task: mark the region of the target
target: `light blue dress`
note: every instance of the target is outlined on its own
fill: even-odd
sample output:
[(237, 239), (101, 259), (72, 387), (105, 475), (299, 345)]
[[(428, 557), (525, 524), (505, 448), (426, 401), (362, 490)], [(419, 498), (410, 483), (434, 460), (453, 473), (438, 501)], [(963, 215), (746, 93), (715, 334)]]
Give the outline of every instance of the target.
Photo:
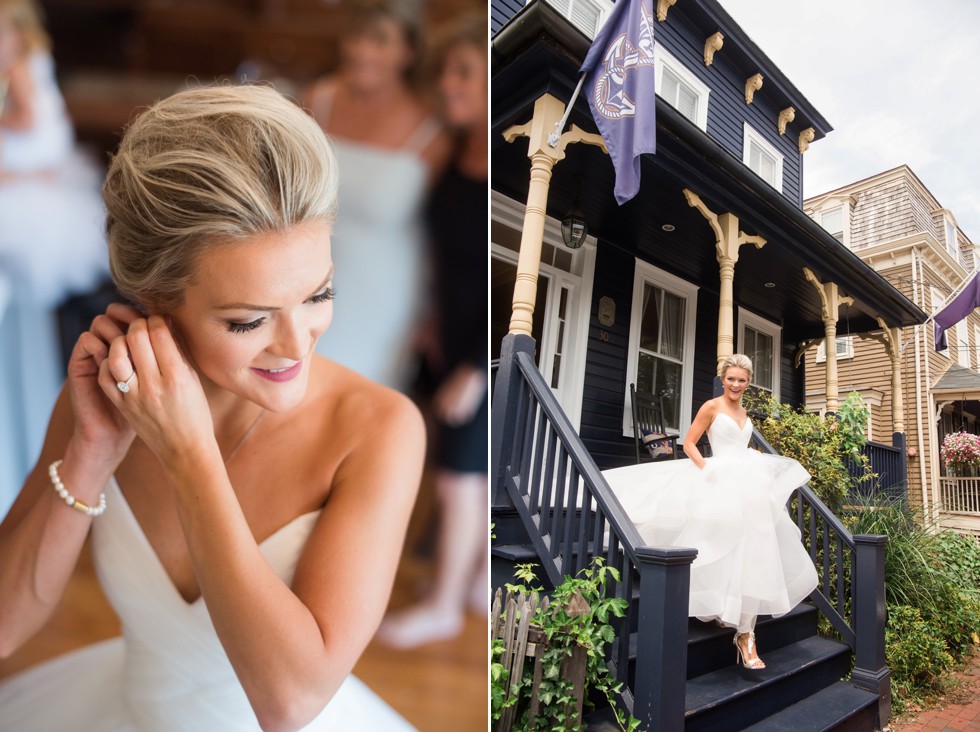
[(36, 53), (27, 60), (34, 85), (35, 124), (25, 131), (0, 130), (0, 170), (22, 174), (45, 173), (43, 177), (22, 177), (0, 183), (0, 518), (5, 514), (40, 450), (49, 417), (64, 375), (58, 342), (57, 305), (68, 296), (89, 290), (108, 275), (108, 258), (104, 235), (105, 217), (100, 191), (103, 176), (98, 166), (75, 148), (73, 131), (56, 80), (53, 60), (47, 53)]
[[(394, 150), (333, 138), (340, 174), (338, 219), (331, 241), (335, 270), (334, 285), (336, 293), (333, 322), (318, 344), (316, 351), (373, 380), (398, 389), (404, 389), (411, 374), (411, 339), (420, 319), (428, 264), (422, 219), (427, 188), (428, 170), (420, 155), (439, 132), (439, 123), (431, 117), (424, 119), (401, 148)], [(328, 127), (331, 99), (324, 94), (314, 109), (321, 126)]]

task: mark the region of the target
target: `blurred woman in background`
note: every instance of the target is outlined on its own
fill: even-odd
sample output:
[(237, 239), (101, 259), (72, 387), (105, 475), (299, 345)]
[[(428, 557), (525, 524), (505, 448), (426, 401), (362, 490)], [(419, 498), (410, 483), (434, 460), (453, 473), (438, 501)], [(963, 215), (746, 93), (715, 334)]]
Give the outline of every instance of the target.
[(431, 408), (440, 427), (436, 439), (436, 485), (441, 509), (436, 580), (431, 591), (419, 605), (387, 616), (378, 638), (396, 647), (407, 647), (454, 636), (460, 631), (467, 605), (480, 614), (488, 611), (487, 421), (488, 417), (487, 332), (487, 230), (488, 136), (487, 40), (485, 16), (477, 14), (463, 18), (449, 28), (434, 54), (443, 119), (457, 134), (452, 162), (435, 187), (427, 208), (436, 278), (435, 329), (437, 336), (426, 354), (429, 370), (439, 376)]
[(409, 382), (413, 334), (418, 324), (426, 261), (420, 216), (430, 181), (441, 171), (449, 151), (448, 139), (413, 87), (412, 77), (420, 56), (422, 9), (415, 0), (352, 0), (348, 4), (346, 29), (341, 45), (341, 66), (335, 75), (312, 84), (303, 100), (325, 132), (333, 139), (342, 171), (337, 229), (337, 288), (345, 297), (338, 301), (338, 326), (320, 342), (319, 351), (374, 380), (398, 388), (405, 388)]

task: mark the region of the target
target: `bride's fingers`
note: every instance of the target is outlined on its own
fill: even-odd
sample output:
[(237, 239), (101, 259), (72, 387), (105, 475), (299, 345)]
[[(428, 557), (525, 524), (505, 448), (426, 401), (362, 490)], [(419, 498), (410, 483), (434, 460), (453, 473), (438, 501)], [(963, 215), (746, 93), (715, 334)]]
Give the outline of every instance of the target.
[(147, 320), (140, 318), (132, 322), (124, 339), (134, 366), (141, 378), (156, 378), (160, 373), (160, 365), (147, 331)]
[(119, 322), (105, 314), (100, 314), (94, 318), (88, 331), (101, 339), (107, 344), (117, 337), (124, 334), (124, 330), (120, 326)]
[(123, 326), (127, 326), (137, 319), (145, 317), (145, 315), (133, 306), (122, 303), (111, 303), (107, 308), (105, 314)]
[(180, 365), (186, 365), (187, 362), (171, 328), (166, 319), (160, 316), (155, 315), (148, 317), (147, 324), (149, 340), (156, 355), (162, 374), (171, 372)]
[[(122, 405), (122, 400), (125, 395), (119, 388), (117, 384), (124, 381), (116, 377), (111, 368), (109, 359), (107, 357), (102, 363), (99, 369), (98, 382), (104, 394), (114, 406), (121, 409)], [(131, 377), (127, 385), (128, 389), (136, 389), (136, 378)]]
[[(105, 361), (111, 380), (111, 385), (114, 386), (118, 383), (127, 383), (127, 389), (134, 388), (136, 368), (131, 358), (126, 336), (120, 336), (113, 340), (109, 348), (108, 355)], [(102, 373), (100, 369), (100, 384)]]

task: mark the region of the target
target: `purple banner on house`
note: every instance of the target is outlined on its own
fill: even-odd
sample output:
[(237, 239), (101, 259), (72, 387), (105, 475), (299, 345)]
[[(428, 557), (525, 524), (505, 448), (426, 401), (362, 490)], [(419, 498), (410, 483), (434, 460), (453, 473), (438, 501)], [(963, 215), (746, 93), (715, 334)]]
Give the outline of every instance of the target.
[(615, 171), (614, 194), (620, 206), (635, 196), (640, 187), (640, 154), (656, 152), (654, 53), (654, 21), (651, 0), (618, 0), (610, 16), (596, 36), (580, 71), (587, 74), (584, 86), (597, 127), (607, 146)]
[(964, 319), (975, 309), (980, 306), (980, 275), (976, 275), (961, 292), (934, 317), (935, 348), (938, 352), (947, 348), (946, 335), (946, 330)]

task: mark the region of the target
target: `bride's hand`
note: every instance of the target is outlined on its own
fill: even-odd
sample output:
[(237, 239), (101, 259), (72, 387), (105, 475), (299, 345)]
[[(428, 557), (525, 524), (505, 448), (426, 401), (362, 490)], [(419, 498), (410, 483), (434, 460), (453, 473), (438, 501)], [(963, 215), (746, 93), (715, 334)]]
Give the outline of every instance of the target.
[(75, 419), (73, 437), (87, 452), (118, 462), (124, 457), (135, 435), (127, 420), (102, 390), (98, 382), (101, 367), (108, 357), (110, 344), (114, 339), (123, 337), (130, 324), (142, 316), (136, 309), (124, 304), (116, 303), (109, 305), (105, 313), (95, 317), (89, 329), (80, 335), (73, 348), (67, 367), (67, 382)]
[[(216, 447), (210, 409), (198, 375), (181, 350), (166, 319), (158, 314), (145, 318), (138, 318), (131, 323), (125, 336), (116, 337), (110, 345), (108, 358), (103, 362), (99, 376), (99, 384), (106, 397), (119, 409), (142, 440), (166, 466), (173, 458), (201, 448)], [(123, 381), (135, 371), (135, 375), (129, 382), (129, 391), (124, 393), (118, 389), (117, 382)]]

